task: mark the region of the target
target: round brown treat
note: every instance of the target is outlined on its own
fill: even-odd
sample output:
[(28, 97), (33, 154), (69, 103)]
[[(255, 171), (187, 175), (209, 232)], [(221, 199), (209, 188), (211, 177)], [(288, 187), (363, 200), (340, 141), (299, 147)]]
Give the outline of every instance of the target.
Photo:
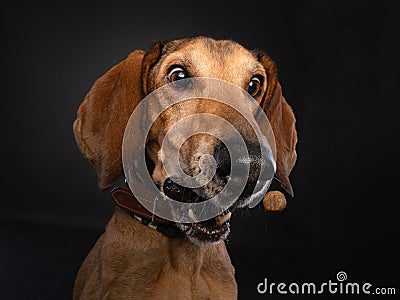
[(268, 211), (282, 211), (286, 206), (286, 200), (284, 194), (278, 191), (270, 191), (264, 196), (263, 201), (264, 209)]

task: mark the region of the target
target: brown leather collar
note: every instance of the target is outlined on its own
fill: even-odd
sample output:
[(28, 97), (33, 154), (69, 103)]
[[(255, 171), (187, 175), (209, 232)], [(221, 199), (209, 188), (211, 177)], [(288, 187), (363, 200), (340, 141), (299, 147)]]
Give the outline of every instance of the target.
[(116, 187), (110, 192), (114, 200), (116, 205), (126, 211), (138, 220), (143, 224), (156, 230), (170, 237), (183, 237), (184, 235), (181, 230), (179, 230), (174, 222), (160, 218), (149, 211), (138, 201), (131, 191), (125, 188), (120, 187)]

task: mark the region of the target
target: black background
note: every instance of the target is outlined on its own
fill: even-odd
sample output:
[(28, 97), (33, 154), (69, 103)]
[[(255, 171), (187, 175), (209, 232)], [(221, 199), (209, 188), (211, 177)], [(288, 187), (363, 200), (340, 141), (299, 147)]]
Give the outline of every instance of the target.
[[(396, 287), (399, 294), (399, 222), (398, 141), (400, 132), (398, 123), (399, 47), (399, 4), (394, 1), (315, 1), (192, 2), (162, 2), (144, 1), (140, 4), (109, 2), (49, 4), (16, 2), (1, 5), (1, 158), (2, 184), (0, 208), (0, 299), (71, 299), (73, 280), (83, 259), (102, 231), (113, 211), (113, 204), (108, 192), (98, 192), (95, 171), (79, 152), (73, 139), (72, 126), (78, 106), (94, 81), (133, 50), (138, 48), (148, 50), (154, 41), (202, 35), (235, 40), (250, 49), (262, 49), (274, 59), (279, 68), (284, 94), (295, 112), (299, 139), (297, 164), (291, 176), (296, 198), (289, 199), (287, 209), (281, 213), (265, 213), (261, 207), (234, 215), (228, 246), (232, 261), (236, 268), (240, 299), (267, 298), (256, 294), (256, 285), (266, 277), (273, 282), (322, 282), (335, 279), (338, 271), (346, 271), (349, 282), (370, 282), (376, 287)], [(269, 299), (282, 297), (274, 293)]]

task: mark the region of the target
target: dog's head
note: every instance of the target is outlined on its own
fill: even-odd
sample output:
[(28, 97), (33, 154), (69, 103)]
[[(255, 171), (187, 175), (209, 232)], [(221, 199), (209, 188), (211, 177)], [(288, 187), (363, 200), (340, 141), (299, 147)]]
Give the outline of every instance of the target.
[[(86, 158), (91, 161), (97, 171), (99, 187), (104, 190), (114, 185), (123, 175), (121, 147), (125, 128), (131, 114), (140, 101), (151, 92), (166, 84), (179, 84), (180, 80), (193, 77), (204, 77), (220, 79), (231, 83), (247, 91), (262, 107), (268, 118), (275, 136), (276, 150), (276, 171), (275, 178), (280, 181), (282, 187), (293, 197), (293, 190), (289, 179), (289, 175), (296, 161), (295, 147), (297, 142), (294, 114), (282, 95), (281, 87), (277, 79), (277, 68), (274, 62), (266, 55), (258, 51), (250, 51), (232, 41), (226, 40), (217, 41), (209, 38), (199, 37), (168, 42), (155, 43), (148, 52), (137, 50), (131, 53), (128, 58), (115, 66), (99, 79), (95, 83), (86, 96), (78, 111), (78, 117), (74, 124), (75, 137), (81, 151)], [(167, 133), (176, 122), (190, 115), (202, 113), (208, 113), (222, 117), (235, 126), (244, 138), (249, 154), (250, 173), (244, 190), (231, 209), (246, 206), (252, 194), (263, 191), (253, 191), (260, 171), (260, 147), (253, 132), (240, 119), (240, 115), (227, 105), (206, 99), (196, 99), (174, 105), (165, 110), (153, 124), (147, 137), (146, 148), (148, 159), (148, 168), (154, 182), (165, 194), (174, 199), (187, 202), (195, 202), (211, 198), (220, 192), (224, 187), (230, 174), (230, 157), (225, 145), (212, 135), (202, 133), (191, 136), (179, 147), (179, 162), (186, 175), (195, 176), (200, 173), (199, 160), (204, 155), (213, 156), (217, 163), (216, 173), (208, 183), (199, 188), (188, 190), (175, 183), (168, 177), (160, 157), (160, 151), (163, 140)], [(181, 230), (193, 241), (199, 243), (214, 242), (226, 237), (229, 232), (226, 213), (212, 220), (197, 223), (180, 225)]]

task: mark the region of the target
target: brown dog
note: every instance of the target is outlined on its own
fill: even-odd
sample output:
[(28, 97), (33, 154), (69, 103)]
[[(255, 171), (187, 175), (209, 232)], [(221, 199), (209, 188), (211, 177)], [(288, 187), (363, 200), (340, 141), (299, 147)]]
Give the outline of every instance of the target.
[[(277, 169), (275, 177), (292, 197), (293, 191), (288, 177), (295, 163), (297, 137), (293, 112), (282, 95), (281, 87), (277, 79), (277, 69), (275, 63), (263, 53), (249, 51), (234, 42), (225, 40), (217, 41), (203, 36), (163, 43), (155, 43), (148, 52), (137, 50), (95, 82), (78, 110), (78, 117), (74, 124), (74, 132), (77, 143), (82, 153), (94, 166), (97, 172), (99, 187), (105, 189), (112, 187), (123, 177), (121, 150), (124, 131), (130, 115), (138, 104), (145, 96), (161, 86), (189, 77), (210, 77), (227, 81), (249, 92), (260, 104), (270, 121), (275, 137), (277, 151), (276, 160)], [(171, 237), (142, 224), (120, 205), (115, 211), (104, 232), (86, 258), (76, 278), (73, 294), (74, 299), (237, 299), (237, 289), (233, 268), (223, 241), (229, 232), (229, 216), (225, 216), (221, 222), (201, 222), (193, 224), (176, 224), (184, 237)], [(224, 107), (204, 99), (193, 103), (188, 102), (172, 106), (161, 115), (151, 128), (146, 145), (147, 154), (153, 166), (149, 169), (154, 183), (164, 191), (172, 187), (159, 157), (160, 146), (164, 136), (175, 122), (189, 115), (202, 112), (225, 116), (231, 113)], [(179, 154), (183, 169), (192, 177), (199, 173), (199, 156), (206, 154), (214, 155), (220, 146), (215, 138), (205, 134), (199, 134), (189, 138), (181, 148)], [(191, 193), (211, 198), (223, 188), (225, 174), (220, 173), (202, 188)], [(232, 211), (236, 208), (246, 206), (251, 196), (245, 190), (232, 207)], [(252, 143), (252, 137), (248, 134), (248, 143)], [(230, 121), (236, 122), (234, 115)]]

